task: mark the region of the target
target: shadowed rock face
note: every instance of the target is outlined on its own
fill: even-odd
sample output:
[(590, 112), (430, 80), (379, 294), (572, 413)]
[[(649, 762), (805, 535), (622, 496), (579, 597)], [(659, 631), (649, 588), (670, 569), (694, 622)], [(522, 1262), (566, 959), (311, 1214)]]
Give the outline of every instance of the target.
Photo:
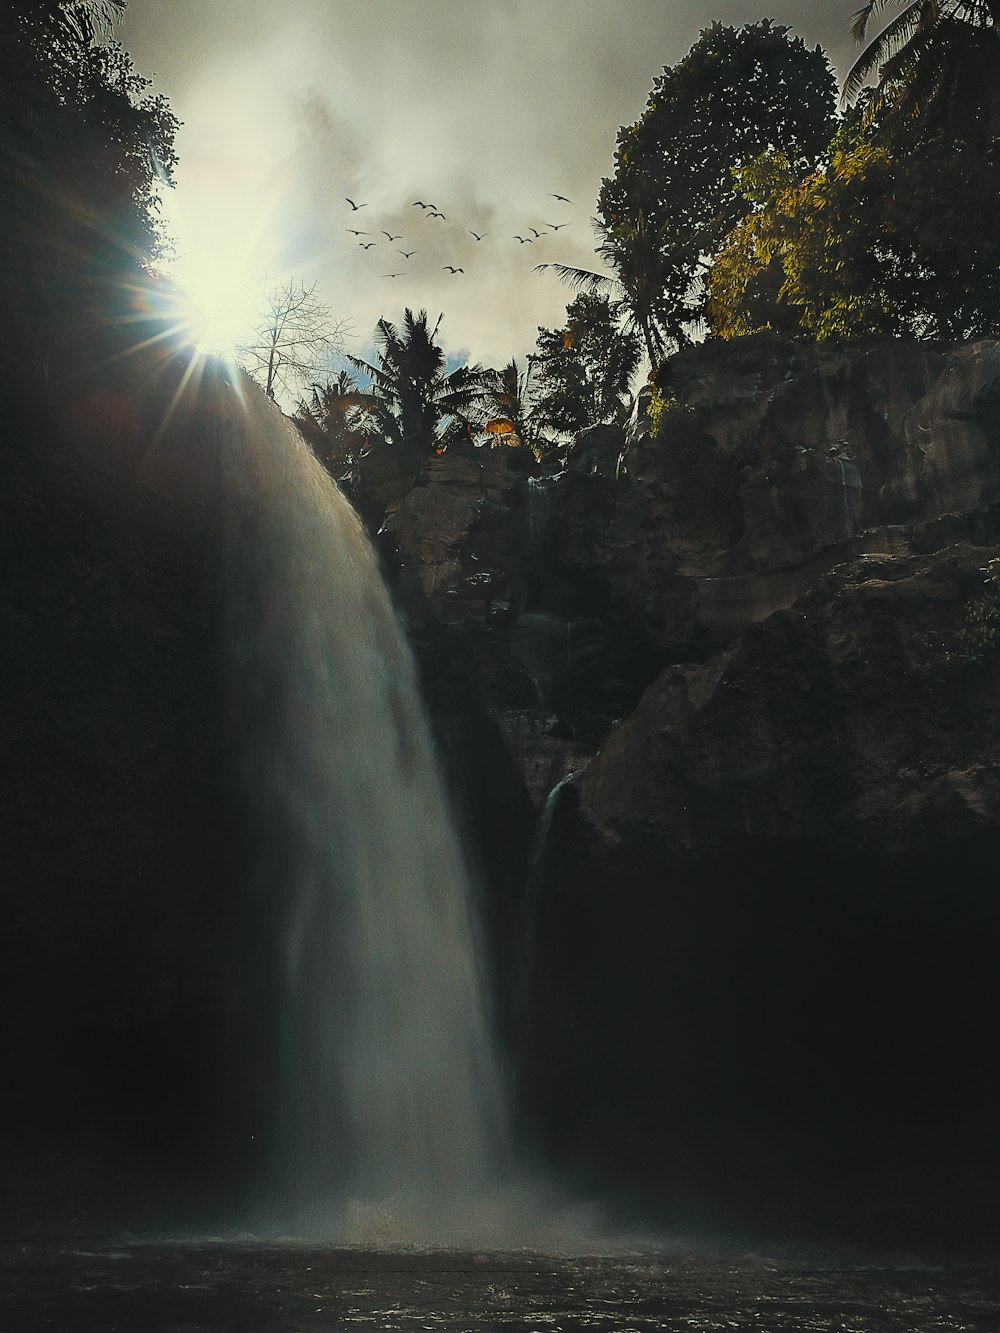
[[(527, 1120), (547, 1154), (685, 1216), (896, 1235), (990, 1230), (996, 1169), (994, 1040), (1000, 919), (992, 886), (1000, 853), (998, 650), (988, 637), (968, 652), (970, 617), (1000, 538), (1000, 367), (995, 346), (820, 346), (761, 337), (686, 350), (660, 376), (678, 404), (661, 439), (604, 427), (577, 442), (562, 472), (540, 469), (524, 450), (372, 451), (349, 484), (411, 631), (459, 816), (484, 880), (500, 990)], [(212, 1164), (217, 1191), (247, 1176), (267, 1135), (267, 1086), (273, 1058), (265, 933), (243, 910), (248, 818), (228, 790), (214, 630), (221, 613), (214, 532), (230, 487), (256, 480), (211, 473), (212, 441), (196, 413), (150, 447), (157, 399), (171, 400), (173, 380), (153, 392), (84, 396), (44, 439), (19, 422), (6, 461), (2, 736), (7, 775), (2, 819), (12, 883), (1, 962), (11, 1057), (23, 1096), (7, 1101), (2, 1127), (36, 1148), (82, 1141), (98, 1164), (127, 1157)], [(224, 1080), (219, 1054), (237, 1047), (255, 1051)]]
[(433, 459), (387, 520), (400, 589), (438, 702), (460, 681), (464, 700), (496, 721), (512, 764), (540, 812), (548, 790), (573, 773), (548, 812), (529, 899), (529, 979), (518, 1024), (524, 1098), (550, 1152), (682, 1209), (705, 1201), (739, 1222), (828, 1226), (861, 1234), (989, 1231), (988, 1179), (998, 1163), (989, 1111), (1000, 1088), (987, 1054), (1000, 1000), (992, 960), (1000, 946), (1000, 918), (990, 886), (1000, 848), (1000, 707), (996, 701), (997, 644), (968, 651), (970, 614), (984, 596), (983, 568), (1000, 543), (1000, 358), (994, 345), (810, 346), (762, 336), (687, 350), (660, 372), (661, 388), (678, 401), (659, 440), (637, 419), (620, 447), (604, 436), (579, 443), (561, 474), (511, 475), (501, 450), (455, 468)]

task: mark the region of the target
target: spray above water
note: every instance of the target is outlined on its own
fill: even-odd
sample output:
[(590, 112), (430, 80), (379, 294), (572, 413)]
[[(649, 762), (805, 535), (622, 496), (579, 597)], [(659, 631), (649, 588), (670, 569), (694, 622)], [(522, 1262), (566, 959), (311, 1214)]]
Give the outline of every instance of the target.
[(291, 426), (260, 393), (248, 390), (220, 444), (231, 493), (224, 534), (233, 710), (244, 787), (258, 816), (255, 885), (274, 923), (276, 959), (272, 982), (279, 1016), (275, 1142), (269, 1194), (273, 1228), (301, 1235), (369, 1241), (477, 1241), (489, 1228), (490, 1203), (508, 1170), (508, 1124), (465, 869), (418, 693), (413, 662), (360, 521)]

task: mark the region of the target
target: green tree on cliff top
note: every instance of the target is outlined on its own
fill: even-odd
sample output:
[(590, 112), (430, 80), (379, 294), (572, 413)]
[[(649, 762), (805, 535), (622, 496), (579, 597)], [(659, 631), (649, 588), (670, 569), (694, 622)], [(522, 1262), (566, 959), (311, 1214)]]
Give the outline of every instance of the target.
[(158, 215), (158, 191), (175, 166), (174, 137), (178, 123), (164, 98), (148, 93), (149, 81), (136, 74), (122, 47), (106, 41), (125, 4), (112, 0), (95, 3), (59, 3), (55, 0), (19, 0), (0, 11), (0, 228), (4, 236), (5, 262), (0, 277), (0, 308), (4, 313), (0, 344), (0, 383), (11, 388), (47, 379), (68, 340), (108, 344), (134, 316), (134, 287), (162, 246)]
[(655, 241), (657, 294), (646, 302), (660, 344), (682, 344), (703, 313), (705, 276), (712, 255), (750, 205), (732, 190), (731, 170), (769, 151), (782, 151), (801, 175), (813, 167), (824, 151), (832, 132), (837, 83), (821, 48), (809, 49), (785, 27), (764, 20), (737, 30), (717, 23), (706, 29), (686, 56), (656, 79), (642, 117), (619, 131), (615, 175), (604, 182), (597, 202), (602, 236), (619, 245), (630, 229), (640, 228)]
[(404, 312), (402, 331), (383, 317), (376, 327), (377, 365), (352, 356), (346, 359), (372, 381), (370, 391), (358, 395), (357, 403), (371, 412), (386, 442), (424, 449), (443, 446), (464, 435), (472, 413), (477, 412), (493, 375), (478, 365), (448, 372), (444, 350), (435, 341), (442, 317), (429, 329), (426, 309), (414, 314), (408, 307)]

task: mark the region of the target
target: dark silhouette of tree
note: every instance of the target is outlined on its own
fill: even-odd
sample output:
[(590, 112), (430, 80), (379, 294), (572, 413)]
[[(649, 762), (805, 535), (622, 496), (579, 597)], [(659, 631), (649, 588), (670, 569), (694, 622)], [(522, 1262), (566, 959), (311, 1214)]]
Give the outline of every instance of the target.
[[(1000, 66), (1000, 0), (870, 0), (851, 18), (850, 35), (863, 49), (844, 80), (842, 102), (854, 102), (867, 82), (877, 75), (875, 90), (867, 105), (867, 119), (880, 119), (883, 137), (910, 137), (914, 127), (923, 138), (940, 132), (969, 141), (984, 149), (994, 145), (1000, 132), (1000, 88), (997, 77)], [(868, 41), (870, 21), (892, 3), (899, 12), (879, 33)]]
[(629, 328), (640, 333), (649, 363), (655, 366), (669, 344), (683, 342), (685, 325), (700, 314), (685, 303), (671, 306), (667, 295), (671, 289), (689, 285), (687, 276), (676, 269), (677, 255), (665, 243), (664, 228), (658, 230), (640, 213), (633, 218), (623, 217), (611, 227), (595, 219), (594, 225), (601, 242), (595, 251), (608, 269), (602, 273), (554, 262), (537, 265), (536, 272), (552, 268), (569, 286), (594, 294), (608, 293), (625, 315)]
[(259, 316), (249, 335), (237, 348), (237, 359), (262, 385), (269, 397), (274, 398), (280, 393), (291, 397), (314, 378), (343, 348), (346, 323), (333, 321), (330, 308), (317, 295), (317, 282), (307, 285), (301, 278), (293, 277), (283, 281), (259, 280)]
[(700, 320), (704, 302), (704, 280), (712, 255), (749, 206), (732, 188), (732, 170), (768, 151), (783, 151), (801, 175), (813, 168), (829, 143), (836, 103), (836, 82), (825, 53), (789, 36), (788, 28), (765, 21), (735, 29), (716, 23), (705, 30), (686, 56), (656, 79), (642, 117), (619, 131), (615, 175), (604, 181), (597, 204), (604, 243), (625, 248), (655, 248), (659, 253), (654, 286), (662, 284), (659, 293), (642, 298), (643, 317), (633, 310), (652, 360), (663, 344), (681, 345)]
[(136, 287), (163, 246), (158, 215), (158, 190), (170, 177), (175, 161), (173, 142), (178, 123), (164, 98), (148, 94), (149, 81), (137, 75), (122, 48), (108, 40), (124, 5), (117, 0), (59, 4), (58, 0), (20, 0), (0, 10), (0, 219), (5, 251), (0, 287), (3, 327), (0, 333), (0, 380), (10, 386), (51, 380), (55, 363), (85, 354), (95, 360), (135, 334)]
[(556, 330), (539, 328), (536, 360), (538, 374), (534, 408), (536, 420), (559, 433), (573, 433), (594, 425), (623, 420), (630, 400), (629, 387), (642, 355), (637, 333), (621, 328), (620, 307), (604, 296), (583, 292), (567, 308), (566, 326)]
[(859, 116), (834, 137), (829, 168), (795, 183), (772, 165), (770, 190), (764, 163), (756, 180), (758, 209), (739, 224), (723, 246), (712, 271), (708, 318), (713, 335), (730, 338), (768, 327), (798, 330), (814, 337), (912, 337), (951, 340), (1000, 335), (1000, 164), (995, 153), (981, 153), (969, 142), (936, 135), (907, 153), (893, 152), (874, 129)]
[(540, 460), (554, 448), (554, 441), (547, 437), (536, 402), (535, 381), (538, 364), (538, 357), (532, 354), (526, 358), (523, 369), (514, 358), (496, 373), (485, 395), (484, 404), (493, 419), (486, 423), (485, 430), (491, 433), (491, 426), (506, 422), (513, 439), (508, 439), (508, 431), (497, 429), (493, 432), (495, 444), (514, 443), (529, 448)]
[(312, 385), (309, 396), (299, 400), (293, 419), (319, 459), (336, 475), (356, 462), (365, 445), (374, 424), (363, 405), (363, 395), (356, 378), (348, 371), (342, 369), (334, 379)]
[(467, 435), (472, 416), (480, 412), (493, 375), (479, 365), (460, 367), (448, 373), (444, 350), (435, 342), (442, 316), (430, 330), (426, 309), (414, 314), (408, 307), (404, 312), (402, 332), (386, 319), (380, 319), (376, 328), (377, 365), (352, 356), (346, 359), (371, 381), (371, 387), (359, 401), (371, 411), (386, 442), (426, 450), (435, 447), (442, 448)]

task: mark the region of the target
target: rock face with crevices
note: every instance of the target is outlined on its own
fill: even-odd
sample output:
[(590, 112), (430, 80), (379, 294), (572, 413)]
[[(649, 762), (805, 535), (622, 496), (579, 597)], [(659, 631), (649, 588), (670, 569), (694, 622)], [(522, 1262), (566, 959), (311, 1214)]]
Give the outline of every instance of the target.
[[(983, 570), (1000, 552), (1000, 356), (996, 345), (814, 345), (761, 336), (688, 349), (659, 371), (659, 390), (673, 400), (654, 439), (641, 402), (629, 430), (601, 426), (575, 440), (561, 469), (540, 467), (524, 449), (459, 449), (432, 456), (377, 446), (344, 481), (376, 542), (417, 655), (471, 858), (481, 876), (504, 1024), (524, 1120), (537, 1146), (581, 1177), (623, 1189), (676, 1220), (910, 1238), (995, 1236), (997, 956), (1000, 952), (999, 614)], [(2, 667), (5, 843), (11, 890), (1, 957), (6, 1010), (22, 1015), (7, 1049), (12, 1095), (0, 1119), (6, 1137), (40, 1153), (60, 1123), (63, 1153), (83, 1152), (103, 1179), (106, 1161), (213, 1162), (213, 1198), (247, 1179), (261, 1155), (274, 1034), (256, 974), (267, 930), (245, 910), (246, 815), (228, 789), (215, 640), (222, 613), (214, 535), (238, 476), (211, 479), (212, 438), (184, 419), (145, 449), (157, 395), (128, 386), (70, 402), (72, 420), (42, 439), (23, 421), (6, 446)], [(223, 1079), (223, 1051), (257, 1051)]]
[[(992, 889), (1000, 856), (1000, 611), (983, 575), (1000, 551), (1000, 352), (995, 344), (812, 345), (763, 336), (688, 349), (659, 371), (659, 390), (674, 400), (657, 439), (644, 421), (645, 391), (628, 434), (579, 440), (561, 472), (511, 473), (507, 449), (452, 464), (432, 459), (383, 523), (387, 554), (437, 701), (460, 689), (470, 709), (495, 721), (511, 782), (525, 787), (545, 830), (528, 895), (529, 983), (515, 1026), (529, 1116), (553, 1155), (690, 1215), (703, 1206), (740, 1224), (787, 1226), (789, 1218), (856, 1234), (981, 1234), (993, 1228), (989, 1181), (1000, 1166), (990, 1117), (1000, 1086), (989, 1051), (1000, 1006), (994, 959), (1000, 950), (1000, 905)], [(511, 800), (486, 770), (478, 772), (497, 800)]]

